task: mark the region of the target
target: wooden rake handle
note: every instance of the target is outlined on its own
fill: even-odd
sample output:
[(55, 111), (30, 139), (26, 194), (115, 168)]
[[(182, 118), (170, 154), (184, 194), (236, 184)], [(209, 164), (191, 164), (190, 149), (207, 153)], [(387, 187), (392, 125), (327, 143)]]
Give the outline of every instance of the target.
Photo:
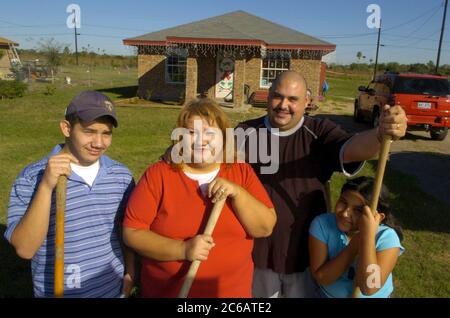
[[(392, 140), (392, 136), (388, 135), (385, 135), (382, 141), (380, 153), (378, 161), (377, 169), (374, 182), (374, 186), (372, 190), (372, 200), (370, 203), (370, 208), (374, 216), (377, 214), (377, 210), (378, 202), (383, 182), (383, 179), (385, 171), (386, 164), (388, 157)], [(356, 277), (355, 279), (355, 283), (352, 295), (352, 298), (358, 298), (361, 292), (359, 287), (356, 284)]]
[(383, 179), (385, 171), (386, 164), (389, 154), (390, 148), (392, 141), (392, 136), (388, 135), (383, 137), (377, 168), (376, 174), (375, 176), (374, 187), (372, 191), (372, 200), (370, 206), (371, 211), (375, 215), (377, 211), (378, 202), (383, 182)]
[(55, 247), (55, 257), (54, 280), (54, 298), (60, 298), (64, 296), (64, 222), (66, 202), (67, 176), (61, 175), (58, 179), (56, 187), (56, 224)]
[[(191, 287), (201, 262), (202, 261), (196, 260), (191, 263), (186, 278), (178, 295), (178, 298), (187, 298)], [(204, 233), (206, 235), (212, 235), (212, 234), (222, 210), (225, 203), (226, 199), (221, 200), (216, 202), (213, 207), (212, 211), (207, 223)]]

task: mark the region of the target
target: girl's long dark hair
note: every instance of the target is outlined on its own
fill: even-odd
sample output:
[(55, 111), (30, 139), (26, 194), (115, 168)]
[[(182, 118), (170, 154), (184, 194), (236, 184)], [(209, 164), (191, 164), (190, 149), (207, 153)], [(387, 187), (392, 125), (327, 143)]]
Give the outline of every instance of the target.
[[(390, 194), (388, 188), (384, 185), (382, 185), (378, 202), (377, 209), (380, 213), (384, 213), (385, 217), (382, 223), (394, 229), (401, 240), (403, 239), (403, 236), (401, 227), (397, 225), (394, 217), (391, 212), (390, 205)], [(347, 191), (354, 191), (359, 193), (363, 196), (368, 206), (372, 199), (372, 192), (374, 184), (374, 178), (372, 177), (363, 176), (348, 181), (344, 184), (341, 190), (341, 194)]]

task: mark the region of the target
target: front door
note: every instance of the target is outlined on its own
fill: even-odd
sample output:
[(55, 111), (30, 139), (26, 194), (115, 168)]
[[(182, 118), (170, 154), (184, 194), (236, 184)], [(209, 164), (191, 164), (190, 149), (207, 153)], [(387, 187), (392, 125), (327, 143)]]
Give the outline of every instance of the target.
[(233, 91), (233, 81), (234, 65), (234, 61), (230, 58), (225, 58), (219, 55), (217, 58), (216, 74), (215, 97), (220, 98), (232, 99)]

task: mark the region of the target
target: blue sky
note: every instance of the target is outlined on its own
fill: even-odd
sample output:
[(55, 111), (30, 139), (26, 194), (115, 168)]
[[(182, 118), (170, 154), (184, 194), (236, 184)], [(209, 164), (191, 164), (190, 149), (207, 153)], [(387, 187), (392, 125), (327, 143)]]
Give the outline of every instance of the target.
[[(0, 13), (0, 37), (5, 37), (19, 42), (21, 48), (36, 48), (38, 40), (52, 37), (57, 41), (74, 49), (74, 32), (66, 27), (67, 16), (66, 7), (73, 2), (81, 7), (81, 25), (78, 48), (90, 46), (95, 51), (117, 54), (132, 54), (131, 50), (122, 44), (123, 39), (238, 10), (243, 10), (253, 14), (337, 45), (337, 50), (328, 57), (331, 62), (344, 63), (357, 62), (356, 53), (361, 50), (367, 61), (375, 58), (376, 44), (376, 29), (369, 29), (366, 24), (367, 17), (371, 14), (366, 12), (368, 4), (376, 4), (381, 7), (382, 29), (381, 43), (385, 46), (380, 48), (379, 62), (396, 61), (402, 63), (410, 63), (436, 61), (436, 57), (445, 0), (394, 0), (348, 0), (344, 1), (326, 0), (313, 1), (293, 0), (268, 1), (264, 0), (231, 0), (225, 1), (207, 0), (186, 0), (154, 1), (132, 0), (123, 1), (83, 0), (64, 1), (60, 0), (17, 0), (13, 1), (2, 1), (2, 9)], [(448, 13), (440, 64), (450, 64), (450, 12)]]

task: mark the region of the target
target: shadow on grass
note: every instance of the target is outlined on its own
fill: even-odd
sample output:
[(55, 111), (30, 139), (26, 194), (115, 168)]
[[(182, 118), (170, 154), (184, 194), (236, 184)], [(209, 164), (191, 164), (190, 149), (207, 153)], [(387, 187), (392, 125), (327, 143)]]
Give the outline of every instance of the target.
[[(394, 214), (405, 229), (411, 230), (450, 233), (450, 155), (415, 151), (405, 151), (391, 154), (390, 159), (387, 164), (384, 183), (394, 195), (392, 202)], [(372, 128), (366, 123), (357, 123), (353, 121), (353, 116), (349, 115), (327, 114), (318, 114), (313, 117), (326, 118), (336, 123), (346, 130), (352, 132), (359, 132)], [(408, 132), (404, 139), (413, 140), (431, 140), (428, 138)], [(373, 166), (373, 170), (376, 171), (377, 161), (370, 161), (369, 164)]]
[(30, 262), (19, 258), (16, 254), (14, 249), (3, 236), (6, 229), (5, 225), (0, 224), (0, 258), (1, 262), (0, 271), (0, 298), (9, 297), (19, 298), (28, 297), (33, 297), (32, 279), (31, 276)]
[(116, 87), (99, 89), (96, 90), (103, 93), (107, 93), (116, 95), (115, 98), (122, 99), (136, 97), (137, 95), (138, 86), (125, 86), (123, 87)]
[[(450, 220), (449, 216), (450, 210), (450, 205), (446, 204), (435, 197), (434, 193), (426, 193), (416, 177), (405, 173), (397, 169), (394, 164), (388, 162), (383, 182), (388, 188), (393, 196), (391, 200), (391, 205), (393, 214), (403, 228), (414, 231), (429, 231), (437, 233), (450, 233)], [(367, 163), (371, 165), (376, 171), (377, 161), (371, 161)], [(408, 154), (400, 154), (407, 158)], [(448, 155), (446, 159), (448, 163), (450, 159)], [(446, 170), (446, 174), (450, 174), (450, 170)], [(433, 182), (431, 174), (429, 182)], [(438, 182), (435, 187), (440, 187)], [(416, 167), (416, 169), (421, 169), (421, 167)]]

